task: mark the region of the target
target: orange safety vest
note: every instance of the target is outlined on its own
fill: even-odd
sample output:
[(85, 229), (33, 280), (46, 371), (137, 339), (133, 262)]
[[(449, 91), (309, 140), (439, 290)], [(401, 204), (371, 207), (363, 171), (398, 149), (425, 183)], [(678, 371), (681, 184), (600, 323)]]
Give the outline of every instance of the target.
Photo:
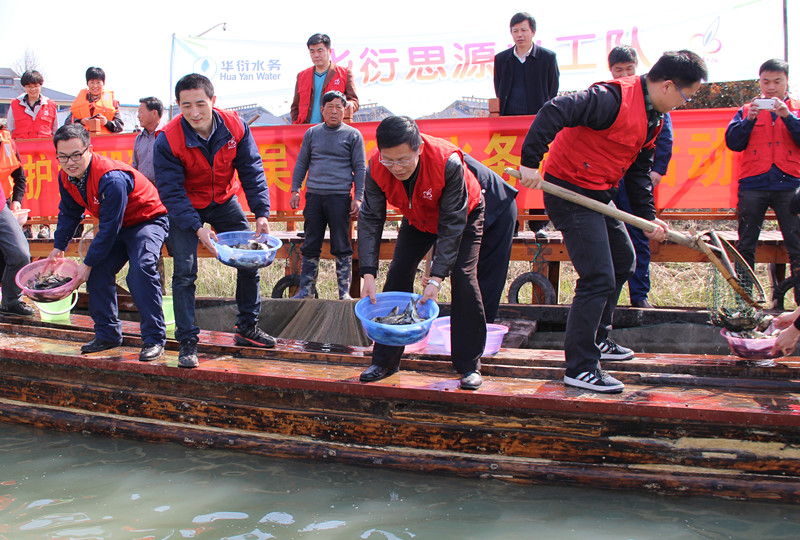
[(16, 152), (16, 148), (13, 142), (10, 132), (2, 128), (0, 132), (0, 193), (2, 193), (2, 204), (5, 204), (6, 198), (4, 184), (8, 183), (10, 179), (10, 175), (20, 167), (20, 162), (17, 157)]
[[(82, 89), (74, 101), (71, 107), (72, 118), (76, 121), (99, 114), (105, 117), (109, 122), (113, 121), (117, 111), (115, 104), (113, 91), (103, 90), (100, 98), (95, 101), (88, 101), (88, 89)], [(113, 132), (103, 125), (99, 133), (110, 134)]]
[(377, 148), (370, 158), (370, 175), (385, 194), (387, 202), (399, 209), (413, 226), (422, 231), (435, 234), (438, 232), (439, 204), (445, 184), (445, 165), (452, 154), (458, 154), (462, 164), (468, 196), (468, 213), (479, 205), (481, 198), (481, 187), (476, 177), (464, 163), (463, 152), (456, 146), (445, 140), (422, 134), (423, 150), (420, 156), (419, 170), (410, 202), (405, 188), (401, 181), (396, 179), (388, 169), (379, 162), (380, 153)]
[(550, 146), (548, 159), (545, 165), (546, 172), (555, 177), (583, 188), (594, 190), (606, 190), (616, 186), (623, 177), (627, 169), (634, 163), (642, 148), (653, 148), (661, 126), (656, 130), (651, 139), (647, 139), (647, 116), (644, 99), (641, 77), (636, 75), (608, 81), (603, 84), (615, 84), (621, 88), (621, 104), (619, 112), (612, 126), (604, 130), (596, 130), (583, 126), (563, 128)]
[[(746, 148), (741, 154), (741, 165), (740, 174), (741, 178), (748, 178), (766, 173), (774, 163), (783, 173), (796, 178), (800, 178), (800, 150), (780, 117), (773, 122), (770, 111), (760, 111), (757, 117)], [(800, 113), (800, 101), (790, 98), (786, 102), (790, 112), (796, 116)], [(743, 117), (746, 118), (750, 108), (750, 104), (743, 106)]]
[[(300, 72), (297, 77), (297, 89), (299, 98), (298, 111), (298, 116), (294, 123), (299, 124), (306, 123), (310, 115), (311, 102), (314, 92), (314, 87), (313, 80), (315, 67), (312, 67)], [(346, 89), (347, 81), (348, 77), (347, 72), (347, 68), (338, 66), (332, 63), (331, 67), (334, 71), (333, 77), (323, 90), (321, 96), (330, 91), (338, 91), (344, 94)]]

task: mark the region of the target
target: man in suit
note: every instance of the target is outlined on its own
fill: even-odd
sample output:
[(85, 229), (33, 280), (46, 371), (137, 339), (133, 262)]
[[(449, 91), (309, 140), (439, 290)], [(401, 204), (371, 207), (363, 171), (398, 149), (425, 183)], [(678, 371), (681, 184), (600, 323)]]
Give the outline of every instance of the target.
[(510, 22), (510, 29), (515, 45), (497, 54), (494, 63), (494, 83), (496, 96), (500, 101), (500, 116), (527, 115), (535, 115), (543, 104), (557, 95), (559, 86), (559, 70), (554, 52), (539, 46), (533, 42), (536, 31), (536, 20), (528, 13), (522, 12), (514, 15)]

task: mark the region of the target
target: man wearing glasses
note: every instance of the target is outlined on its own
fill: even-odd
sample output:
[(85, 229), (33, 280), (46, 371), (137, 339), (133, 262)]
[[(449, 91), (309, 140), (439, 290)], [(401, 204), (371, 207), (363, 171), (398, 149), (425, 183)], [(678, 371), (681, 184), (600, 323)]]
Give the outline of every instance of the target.
[(140, 328), (144, 344), (139, 357), (139, 361), (148, 362), (162, 357), (166, 338), (166, 330), (162, 309), (162, 297), (160, 279), (156, 266), (168, 229), (167, 210), (161, 202), (155, 187), (142, 173), (123, 162), (110, 159), (92, 151), (89, 133), (81, 124), (66, 124), (58, 129), (54, 137), (56, 157), (61, 166), (59, 178), (60, 203), (57, 228), (54, 235), (54, 248), (49, 255), (49, 259), (63, 258), (64, 252), (85, 211), (99, 220), (92, 242), (76, 274), (80, 282), (86, 282), (89, 295), (89, 312), (94, 322), (95, 338), (81, 347), (83, 354), (98, 352), (117, 347), (122, 343), (121, 323), (118, 318), (116, 275), (128, 261), (127, 283), (140, 315)]
[[(658, 225), (654, 233), (646, 233), (649, 238), (664, 241), (667, 224), (656, 218), (650, 173), (656, 138), (662, 128), (662, 114), (686, 103), (708, 77), (704, 60), (689, 50), (665, 52), (646, 75), (624, 77), (591, 86), (588, 90), (555, 98), (543, 106), (533, 123), (523, 144), (520, 169), (523, 186), (534, 189), (540, 187), (542, 178), (538, 170), (545, 152), (549, 152), (545, 175), (547, 181), (612, 206), (618, 183), (623, 174), (633, 213)], [(563, 236), (568, 253), (578, 275), (574, 297), (567, 321), (565, 341), (566, 372), (563, 380), (566, 385), (606, 393), (622, 392), (624, 385), (600, 369), (600, 360), (626, 360), (634, 357), (631, 350), (617, 345), (608, 339), (613, 313), (622, 287), (635, 269), (634, 250), (623, 223), (576, 204), (545, 193), (544, 200), (548, 216)]]
[[(345, 95), (337, 91), (329, 91), (322, 98), (321, 111), (323, 122), (308, 129), (304, 136), (293, 173), (290, 206), (294, 209), (299, 208), (301, 188), (307, 172), (304, 218), (305, 239), (301, 249), (303, 255), (299, 291), (293, 298), (313, 297), (318, 274), (319, 262), (326, 226), (330, 227), (331, 254), (336, 258), (336, 270), (339, 299), (351, 300), (349, 293), (352, 269), (352, 252), (350, 222), (358, 216), (364, 189), (365, 161), (363, 137), (359, 131), (343, 123), (347, 102)], [(351, 199), (353, 187), (356, 191)]]
[[(404, 215), (383, 291), (412, 291), (417, 267), (429, 249), (433, 247), (431, 274), (420, 301), (436, 300), (444, 279), (450, 274), (452, 287), (451, 319), (452, 323), (452, 362), (460, 376), (461, 389), (477, 390), (481, 385), (480, 361), (486, 338), (485, 314), (477, 277), (477, 267), (484, 222), (484, 203), (479, 182), (465, 163), (463, 151), (447, 141), (421, 134), (411, 117), (393, 116), (383, 120), (376, 129), (377, 150), (371, 155), (365, 181), (365, 193), (359, 216), (358, 243), (360, 269), (364, 282), (361, 295), (375, 301), (378, 257), (387, 203), (399, 209)], [(404, 348), (375, 343), (371, 364), (359, 377), (362, 382), (378, 381), (397, 372)]]

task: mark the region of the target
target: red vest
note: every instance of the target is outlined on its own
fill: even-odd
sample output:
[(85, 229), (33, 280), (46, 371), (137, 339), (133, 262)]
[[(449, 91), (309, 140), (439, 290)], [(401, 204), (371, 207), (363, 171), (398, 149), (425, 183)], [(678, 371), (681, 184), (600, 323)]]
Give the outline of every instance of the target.
[(48, 138), (53, 136), (53, 132), (52, 128), (57, 115), (57, 107), (55, 102), (42, 96), (41, 98), (40, 107), (35, 119), (27, 112), (31, 110), (16, 99), (11, 102), (11, 107), (14, 120), (14, 129), (12, 133), (12, 138)]
[(184, 187), (193, 207), (197, 209), (207, 208), (212, 202), (223, 204), (239, 191), (241, 184), (235, 172), (234, 161), (237, 151), (237, 145), (242, 141), (245, 132), (238, 115), (234, 112), (214, 108), (219, 113), (226, 127), (233, 137), (212, 157), (213, 168), (201, 150), (195, 147), (187, 148), (180, 115), (169, 122), (163, 130), (173, 153), (183, 164), (185, 170)]
[[(82, 89), (74, 101), (71, 107), (72, 116), (74, 120), (78, 120), (91, 117), (97, 114), (104, 116), (109, 122), (113, 121), (115, 115), (117, 110), (114, 100), (113, 91), (103, 90), (100, 98), (92, 103), (88, 99), (88, 89)], [(100, 132), (104, 134), (111, 134), (112, 132), (107, 127), (102, 126)]]
[[(795, 177), (800, 177), (800, 149), (787, 129), (783, 121), (779, 116), (773, 124), (771, 111), (760, 111), (757, 117), (746, 148), (741, 154), (741, 177), (746, 178), (766, 173), (774, 163), (785, 174)], [(797, 116), (800, 111), (800, 101), (791, 98), (785, 101), (791, 113)], [(743, 106), (743, 117), (747, 117), (750, 108), (750, 104)]]
[[(314, 91), (314, 75), (315, 67), (312, 67), (300, 72), (297, 77), (297, 86), (299, 99), (298, 110), (298, 118), (293, 123), (298, 124), (306, 123), (310, 116), (309, 112)], [(329, 91), (338, 91), (344, 94), (347, 83), (347, 68), (331, 64), (331, 67), (334, 71), (333, 76), (322, 92), (322, 96)]]
[(132, 226), (167, 214), (167, 210), (161, 202), (155, 186), (141, 173), (126, 163), (108, 158), (93, 152), (87, 182), (87, 195), (88, 201), (83, 199), (77, 187), (69, 181), (68, 176), (61, 170), (60, 175), (61, 183), (76, 202), (82, 205), (95, 218), (99, 216), (100, 202), (98, 198), (99, 185), (102, 176), (111, 171), (118, 170), (132, 173), (134, 177), (134, 188), (128, 196), (128, 201), (123, 218), (122, 227)]
[(631, 76), (609, 81), (605, 84), (619, 84), (621, 91), (621, 105), (619, 113), (612, 126), (604, 130), (596, 130), (583, 126), (565, 128), (560, 131), (551, 145), (545, 167), (546, 172), (560, 179), (584, 188), (594, 190), (606, 190), (616, 186), (627, 170), (635, 161), (642, 148), (653, 148), (660, 128), (656, 129), (652, 139), (647, 140), (647, 118), (640, 76)]
[(3, 129), (0, 132), (0, 194), (2, 194), (2, 199), (0, 199), (0, 204), (6, 204), (6, 199), (4, 185), (9, 182), (11, 173), (15, 171), (20, 167), (20, 163), (16, 155), (16, 148), (12, 140), (11, 135), (7, 130)]
[(477, 179), (465, 164), (462, 151), (456, 146), (445, 140), (422, 134), (424, 144), (422, 153), (420, 157), (419, 170), (410, 202), (402, 182), (394, 177), (389, 170), (379, 162), (380, 153), (377, 148), (370, 159), (370, 175), (384, 193), (389, 204), (397, 207), (415, 228), (425, 232), (438, 234), (439, 204), (445, 184), (445, 165), (452, 154), (457, 153), (461, 161), (468, 194), (468, 212), (474, 210), (481, 201), (481, 187)]

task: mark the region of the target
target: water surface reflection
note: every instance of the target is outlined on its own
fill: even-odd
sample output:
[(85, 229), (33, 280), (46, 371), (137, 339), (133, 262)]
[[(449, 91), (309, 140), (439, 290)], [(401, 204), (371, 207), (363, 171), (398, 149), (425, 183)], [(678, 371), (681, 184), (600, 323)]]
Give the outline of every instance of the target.
[(231, 452), (189, 449), (170, 444), (152, 444), (75, 434), (65, 434), (0, 424), (0, 538), (13, 540), (42, 539), (225, 539), (248, 540), (305, 538), (420, 539), (434, 538), (631, 539), (793, 539), (800, 538), (800, 521), (795, 506), (729, 502), (698, 498), (682, 499), (593, 490), (511, 484), (498, 481), (470, 480), (294, 460), (275, 460)]

